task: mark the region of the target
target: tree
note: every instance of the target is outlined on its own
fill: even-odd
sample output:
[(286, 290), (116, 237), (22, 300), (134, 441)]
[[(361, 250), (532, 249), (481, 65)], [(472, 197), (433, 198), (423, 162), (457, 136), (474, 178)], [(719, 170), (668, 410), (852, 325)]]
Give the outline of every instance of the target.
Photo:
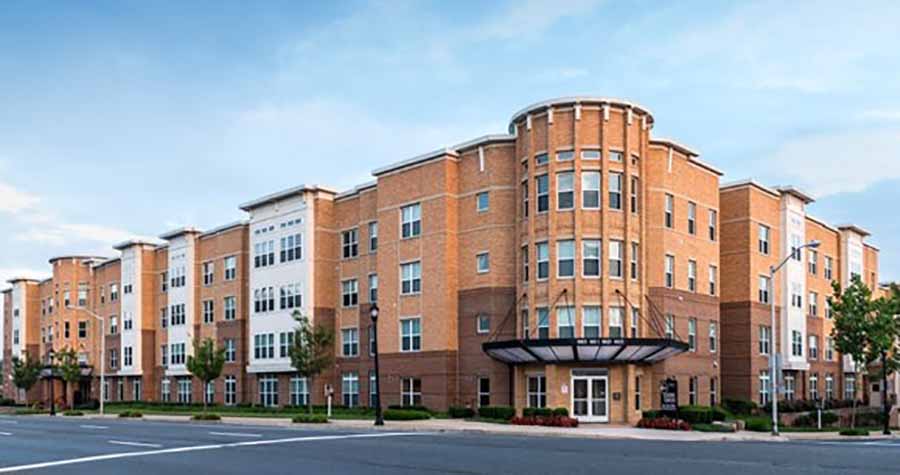
[(186, 366), (189, 372), (203, 382), (204, 394), (203, 398), (204, 406), (204, 415), (207, 411), (207, 399), (204, 393), (210, 382), (220, 377), (225, 363), (225, 353), (226, 349), (223, 347), (216, 347), (215, 342), (210, 338), (206, 338), (201, 344), (198, 340), (194, 342), (194, 356), (188, 356)]
[(55, 370), (59, 372), (61, 378), (65, 384), (64, 396), (67, 406), (71, 407), (69, 399), (69, 388), (82, 379), (81, 366), (78, 360), (78, 356), (75, 350), (70, 348), (66, 348), (55, 353), (56, 362), (54, 366)]
[(28, 357), (22, 359), (15, 357), (12, 361), (13, 365), (12, 369), (13, 385), (24, 392), (27, 401), (27, 392), (37, 383), (43, 366), (39, 360)]
[(881, 379), (882, 401), (884, 433), (889, 435), (889, 409), (887, 399), (887, 375), (896, 372), (900, 367), (900, 348), (897, 343), (900, 339), (900, 297), (900, 287), (893, 283), (889, 294), (878, 299), (873, 304), (873, 314), (869, 322), (867, 332), (867, 358), (868, 362), (881, 361), (881, 375), (871, 375), (872, 379)]
[(828, 299), (834, 315), (834, 327), (832, 333), (835, 346), (839, 353), (850, 357), (854, 364), (854, 372), (858, 375), (854, 379), (853, 392), (853, 410), (851, 420), (851, 427), (855, 427), (857, 407), (856, 389), (860, 367), (866, 367), (868, 362), (868, 344), (869, 320), (874, 308), (871, 298), (871, 292), (858, 276), (854, 276), (849, 286), (842, 290), (838, 282), (833, 282), (834, 295)]
[[(297, 323), (294, 333), (294, 340), (289, 350), (292, 366), (297, 372), (298, 376), (306, 378), (310, 392), (312, 392), (314, 378), (322, 372), (332, 364), (334, 335), (333, 331), (327, 327), (314, 325), (298, 311), (294, 311), (292, 316)], [(311, 398), (308, 404), (309, 413), (312, 413), (312, 403)]]

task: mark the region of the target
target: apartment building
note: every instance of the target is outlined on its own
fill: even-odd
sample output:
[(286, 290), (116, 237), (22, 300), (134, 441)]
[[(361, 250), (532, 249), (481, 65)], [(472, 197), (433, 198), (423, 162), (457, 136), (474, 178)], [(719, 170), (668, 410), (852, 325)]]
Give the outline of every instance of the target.
[[(856, 376), (852, 362), (837, 353), (831, 335), (833, 327), (832, 314), (826, 299), (833, 294), (832, 281), (846, 287), (854, 275), (859, 276), (870, 289), (878, 289), (878, 248), (866, 242), (869, 232), (855, 225), (834, 226), (808, 214), (806, 208), (814, 199), (796, 187), (770, 187), (748, 180), (721, 186), (723, 238), (721, 250), (722, 272), (726, 276), (721, 297), (723, 336), (722, 375), (726, 397), (753, 400), (763, 404), (772, 401), (769, 356), (774, 351), (781, 365), (781, 399), (850, 399), (862, 397), (853, 390)], [(778, 265), (788, 255), (792, 256), (777, 274), (774, 283), (769, 282), (769, 267)], [(819, 247), (794, 252), (804, 244), (818, 240)], [(775, 305), (776, 316), (775, 332), (771, 326), (771, 305)]]
[[(564, 407), (584, 422), (635, 423), (642, 411), (659, 406), (661, 382), (676, 379), (681, 404), (715, 404), (725, 396), (757, 399), (767, 359), (761, 354), (769, 308), (758, 289), (760, 275), (783, 251), (782, 242), (822, 240), (817, 256), (805, 255), (779, 275), (778, 297), (785, 327), (801, 335), (802, 356), (793, 355), (794, 332), (765, 348), (783, 352), (787, 370), (794, 378), (794, 395), (840, 391), (848, 369), (828, 345), (830, 326), (825, 305), (829, 282), (855, 272), (877, 283), (877, 250), (865, 242), (866, 232), (854, 226), (832, 227), (804, 213), (810, 197), (793, 188), (769, 188), (750, 182), (719, 187), (722, 172), (699, 158), (699, 153), (675, 141), (650, 136), (655, 120), (647, 108), (625, 101), (595, 97), (571, 97), (536, 103), (512, 115), (507, 134), (488, 135), (376, 169), (373, 181), (340, 193), (323, 187), (301, 185), (240, 204), (247, 220), (204, 231), (188, 227), (164, 233), (156, 240), (131, 240), (115, 246), (118, 258), (70, 257), (53, 258), (53, 277), (43, 282), (15, 280), (4, 293), (4, 354), (45, 354), (48, 348), (82, 347), (86, 384), (75, 389), (79, 399), (99, 397), (97, 362), (102, 360), (109, 378), (102, 392), (111, 401), (141, 400), (274, 406), (322, 404), (329, 386), (339, 406), (371, 406), (375, 389), (372, 309), (377, 306), (382, 404), (421, 405), (436, 409), (460, 406)], [(335, 331), (335, 365), (313, 381), (297, 377), (288, 354), (298, 316)], [(196, 340), (210, 337), (227, 350), (224, 375), (205, 388), (184, 366)], [(106, 320), (105, 354), (100, 355), (98, 322), (92, 313)], [(790, 305), (799, 294), (801, 308)]]

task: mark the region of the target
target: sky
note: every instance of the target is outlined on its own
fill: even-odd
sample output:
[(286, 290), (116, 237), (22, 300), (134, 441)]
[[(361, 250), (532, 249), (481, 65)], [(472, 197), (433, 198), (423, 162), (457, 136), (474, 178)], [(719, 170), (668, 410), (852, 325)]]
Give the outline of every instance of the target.
[(794, 184), (817, 197), (809, 213), (836, 224), (850, 222), (872, 231), (871, 242), (881, 248), (881, 280), (900, 279), (900, 150), (900, 2), (791, 2), (520, 0), (506, 2), (352, 1), (348, 2), (130, 1), (41, 2), (6, 0), (0, 13), (0, 282), (15, 275), (47, 277), (49, 257), (70, 254), (115, 255), (110, 245), (134, 236), (154, 236), (186, 224), (206, 229), (244, 218), (239, 203), (298, 184), (319, 184), (342, 190), (370, 180), (374, 168), (485, 134), (505, 132), (512, 113), (529, 104), (557, 96), (596, 95), (626, 99), (649, 107), (656, 120), (653, 136), (673, 139), (700, 151), (702, 159), (725, 171), (724, 182), (752, 177), (768, 185)]

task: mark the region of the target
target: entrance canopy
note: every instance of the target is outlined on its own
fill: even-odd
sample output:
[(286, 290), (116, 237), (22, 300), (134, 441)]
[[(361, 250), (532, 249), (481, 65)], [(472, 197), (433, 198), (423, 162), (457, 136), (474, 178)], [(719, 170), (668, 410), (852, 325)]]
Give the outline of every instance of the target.
[(688, 351), (689, 347), (688, 343), (668, 339), (624, 338), (572, 339), (536, 339), (512, 340), (488, 342), (483, 344), (483, 351), (493, 359), (509, 364), (519, 365), (537, 363), (547, 364), (566, 363), (617, 363), (652, 364)]

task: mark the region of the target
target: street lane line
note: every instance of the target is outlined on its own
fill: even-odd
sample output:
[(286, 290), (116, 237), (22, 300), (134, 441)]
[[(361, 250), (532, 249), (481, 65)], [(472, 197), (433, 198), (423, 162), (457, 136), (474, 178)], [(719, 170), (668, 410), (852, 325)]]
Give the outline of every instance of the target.
[(11, 436), (12, 434), (13, 433), (4, 432), (0, 432), (0, 436)]
[(76, 464), (136, 457), (210, 450), (247, 446), (281, 444), (296, 442), (333, 440), (414, 436), (434, 435), (426, 432), (402, 433), (403, 432), (389, 433), (377, 433), (299, 437), (293, 438), (206, 445), (134, 452), (119, 453), (85, 457), (24, 465), (5, 467), (0, 468), (0, 473), (9, 473)]
[(260, 434), (243, 433), (227, 432), (209, 432), (210, 435), (237, 437), (259, 438), (263, 436)]
[(0, 419), (0, 423), (13, 424), (18, 424), (18, 421), (12, 420)]
[(132, 446), (137, 447), (160, 448), (163, 446), (159, 444), (145, 443), (125, 441), (121, 441), (110, 440), (108, 443), (116, 445)]
[(107, 426), (89, 425), (80, 425), (80, 427), (86, 429), (101, 430), (108, 429), (108, 427)]

